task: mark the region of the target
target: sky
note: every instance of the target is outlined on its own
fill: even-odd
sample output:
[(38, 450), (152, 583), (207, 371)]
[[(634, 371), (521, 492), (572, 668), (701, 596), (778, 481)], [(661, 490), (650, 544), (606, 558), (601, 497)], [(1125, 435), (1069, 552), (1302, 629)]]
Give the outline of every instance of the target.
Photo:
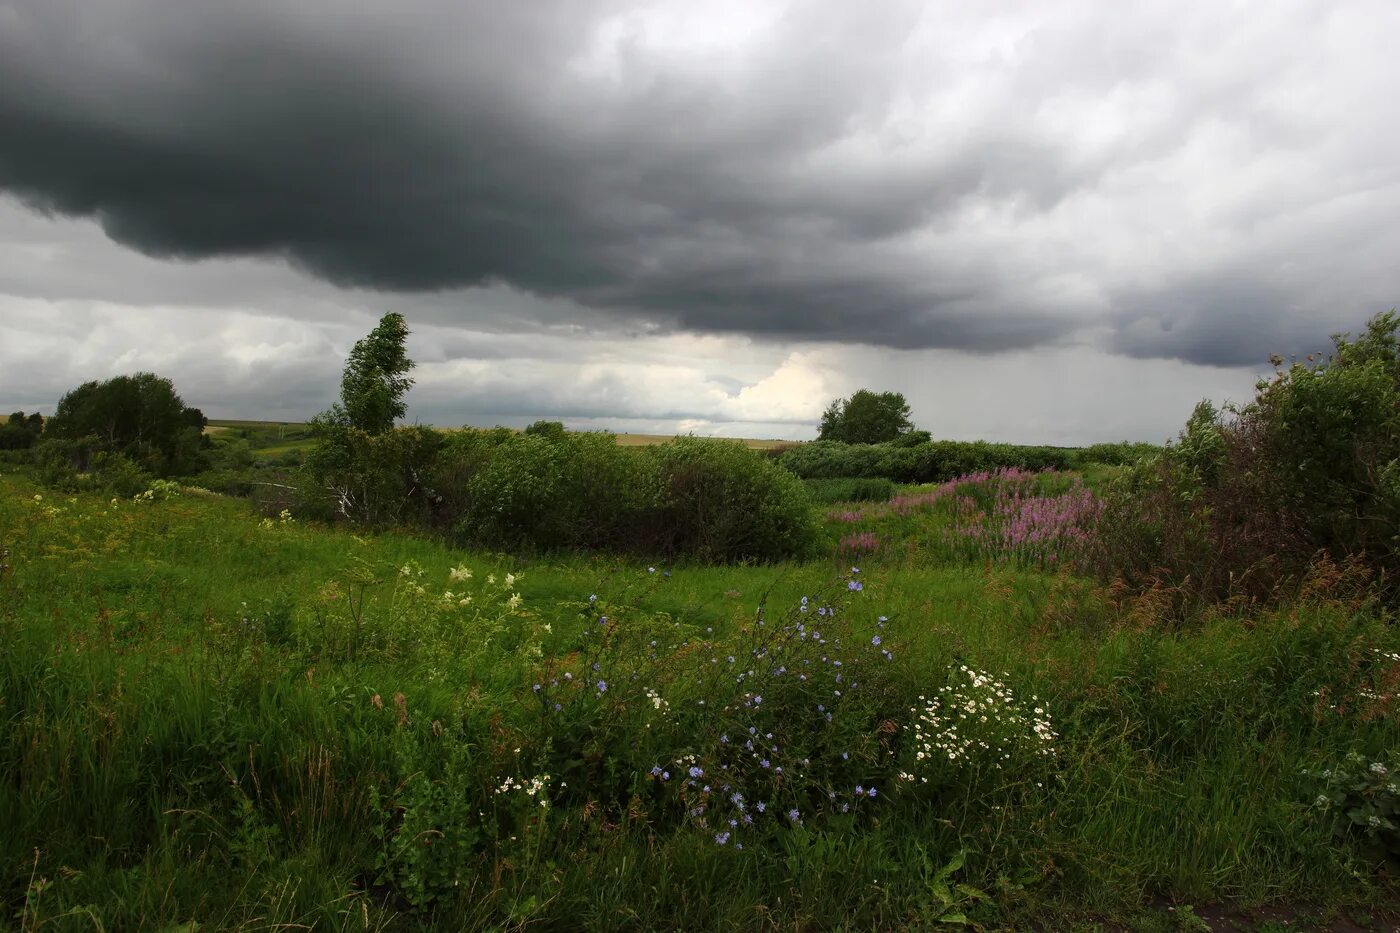
[(46, 411), (80, 382), (145, 369), (171, 378), (186, 401), (213, 417), (300, 420), (331, 404), (347, 350), (388, 310), (406, 315), (416, 367), (408, 419), (443, 426), (561, 420), (573, 428), (809, 439), (827, 402), (863, 387), (906, 394), (916, 423), (940, 437), (1063, 444), (1173, 437), (1198, 399), (1247, 402), (1271, 355), (1304, 356), (1400, 302), (1400, 124), (1389, 101), (1400, 78), (1400, 5), (1391, 1), (1141, 2), (719, 2), (220, 0), (0, 0), (0, 410)]

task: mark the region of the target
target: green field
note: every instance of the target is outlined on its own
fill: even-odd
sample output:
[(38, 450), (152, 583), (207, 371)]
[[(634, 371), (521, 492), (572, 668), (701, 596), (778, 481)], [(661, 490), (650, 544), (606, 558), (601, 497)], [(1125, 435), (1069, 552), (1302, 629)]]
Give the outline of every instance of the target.
[[(1328, 769), (1397, 764), (1400, 633), (1369, 600), (1322, 584), (1280, 610), (1167, 624), (1151, 598), (1128, 598), (1053, 569), (1033, 546), (993, 550), (959, 532), (958, 515), (925, 490), (899, 489), (901, 499), (826, 505), (827, 555), (783, 566), (666, 566), (589, 556), (514, 557), (457, 550), (417, 535), (364, 534), (254, 513), (246, 501), (190, 492), (144, 501), (53, 493), (12, 467), (0, 480), (0, 816), (0, 916), (18, 929), (854, 929), (1194, 930), (1224, 910), (1248, 930), (1379, 927), (1397, 892), (1363, 835), (1337, 834), (1336, 811), (1318, 804)], [(883, 543), (853, 562), (835, 553), (846, 536), (867, 533)]]
[[(215, 419), (209, 421), (206, 432), (211, 438), (228, 439), (237, 438), (247, 440), (252, 451), (259, 460), (272, 460), (294, 452), (306, 452), (313, 444), (307, 424), (296, 422), (277, 422)], [(624, 446), (644, 446), (662, 443), (672, 439), (673, 435), (638, 434), (622, 432), (615, 434), (617, 444)], [(754, 450), (766, 450), (799, 443), (776, 439), (743, 439), (737, 439)]]

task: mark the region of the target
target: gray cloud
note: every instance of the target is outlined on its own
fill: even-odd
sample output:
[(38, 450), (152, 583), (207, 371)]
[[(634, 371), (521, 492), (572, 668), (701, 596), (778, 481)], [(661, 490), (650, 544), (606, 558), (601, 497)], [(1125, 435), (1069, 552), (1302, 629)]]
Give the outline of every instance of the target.
[(151, 256), (178, 259), (276, 258), (335, 287), (285, 287), (269, 272), (268, 300), (298, 316), (335, 316), (344, 289), (387, 292), (385, 304), (421, 306), (433, 321), (507, 328), (514, 321), (654, 333), (676, 330), (992, 352), (1101, 339), (1112, 352), (1222, 364), (1255, 363), (1269, 351), (1308, 351), (1330, 332), (1396, 303), (1400, 173), (1390, 156), (1400, 138), (1382, 92), (1400, 73), (1385, 39), (1400, 27), (1400, 9), (1389, 3), (1265, 5), (1246, 11), (1168, 4), (945, 7), (914, 2), (697, 5), (583, 2), (363, 4), (124, 0), (95, 4), (0, 0), (0, 187), (42, 211), (95, 218), (108, 237)]

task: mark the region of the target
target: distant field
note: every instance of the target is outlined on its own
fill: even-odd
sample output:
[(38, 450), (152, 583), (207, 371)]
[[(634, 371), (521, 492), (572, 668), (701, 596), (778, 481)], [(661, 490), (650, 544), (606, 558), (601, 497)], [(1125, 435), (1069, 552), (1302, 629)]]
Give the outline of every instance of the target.
[[(300, 422), (283, 422), (221, 419), (209, 421), (205, 434), (224, 435), (238, 431), (246, 432), (251, 446), (259, 456), (274, 456), (310, 446), (307, 438), (308, 424)], [(676, 435), (662, 434), (639, 434), (620, 432), (615, 434), (618, 444), (624, 446), (649, 446), (670, 440)], [(731, 438), (716, 438), (726, 440), (737, 440), (754, 450), (766, 450), (800, 442), (778, 439)]]
[[(617, 433), (616, 437), (618, 445), (627, 446), (647, 446), (671, 440), (676, 435)], [(800, 442), (778, 439), (728, 438), (714, 438), (725, 440), (736, 440), (740, 441), (750, 448), (757, 450), (766, 450)]]

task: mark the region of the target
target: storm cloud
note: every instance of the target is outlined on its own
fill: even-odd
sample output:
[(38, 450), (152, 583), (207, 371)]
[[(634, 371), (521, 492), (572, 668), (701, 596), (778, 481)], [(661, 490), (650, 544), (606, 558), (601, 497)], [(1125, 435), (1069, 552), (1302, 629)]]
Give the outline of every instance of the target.
[(0, 187), (41, 212), (94, 219), (110, 239), (162, 259), (274, 258), (327, 283), (325, 302), (346, 290), (422, 296), (434, 323), (480, 326), (481, 304), (458, 299), (465, 291), (509, 294), (494, 325), (552, 326), (572, 320), (655, 335), (678, 332), (984, 353), (1089, 345), (1111, 354), (1229, 366), (1317, 348), (1327, 336), (1397, 302), (1400, 131), (1386, 102), (1400, 72), (1389, 43), (1400, 27), (1395, 3), (1138, 4), (698, 3), (206, 2), (0, 0)]

